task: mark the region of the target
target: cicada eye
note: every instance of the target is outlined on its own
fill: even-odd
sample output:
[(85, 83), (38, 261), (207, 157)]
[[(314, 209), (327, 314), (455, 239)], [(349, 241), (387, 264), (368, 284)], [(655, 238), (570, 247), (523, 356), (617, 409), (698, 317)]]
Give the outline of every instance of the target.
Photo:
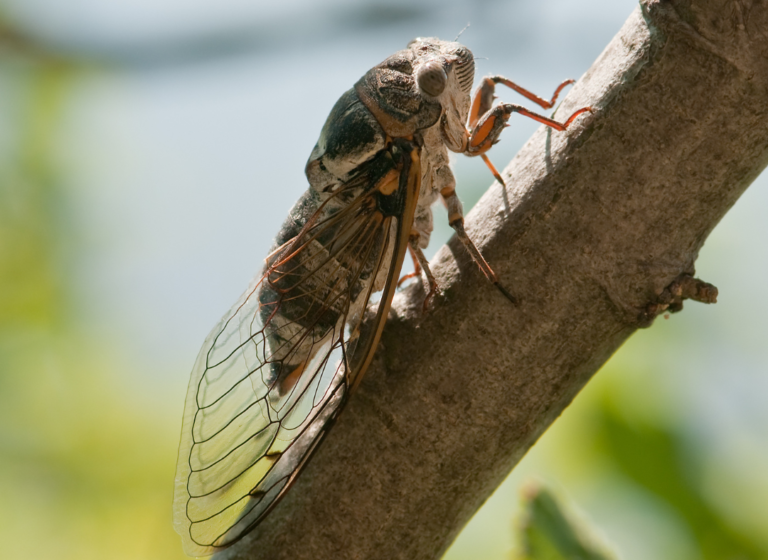
[(439, 62), (432, 60), (420, 66), (416, 71), (416, 81), (421, 91), (432, 97), (438, 97), (445, 89), (447, 81), (447, 74)]
[(457, 78), (462, 91), (469, 92), (474, 80), (474, 71), (475, 67), (474, 62), (474, 58), (470, 50), (463, 46), (459, 46), (452, 54), (457, 58), (457, 62), (455, 64)]

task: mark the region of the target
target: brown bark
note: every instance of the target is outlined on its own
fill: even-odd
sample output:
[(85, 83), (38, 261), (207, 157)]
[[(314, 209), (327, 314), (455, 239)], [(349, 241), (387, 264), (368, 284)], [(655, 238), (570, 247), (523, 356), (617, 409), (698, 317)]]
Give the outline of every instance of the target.
[(711, 287), (691, 281), (695, 259), (709, 233), (768, 162), (768, 2), (756, 0), (645, 0), (566, 99), (556, 115), (561, 119), (580, 107), (591, 104), (596, 112), (577, 121), (567, 134), (540, 128), (506, 169), (507, 192), (493, 185), (468, 217), (468, 231), (509, 289), (521, 300), (515, 308), (482, 277), (455, 238), (437, 254), (431, 266), (443, 291), (428, 316), (419, 317), (423, 292), (416, 287), (398, 296), (377, 357), (361, 387), (298, 482), (272, 514), (242, 542), (223, 554), (250, 559), (438, 559), (468, 520), (603, 363), (639, 327), (648, 325), (667, 305), (674, 311), (684, 296), (712, 300)]

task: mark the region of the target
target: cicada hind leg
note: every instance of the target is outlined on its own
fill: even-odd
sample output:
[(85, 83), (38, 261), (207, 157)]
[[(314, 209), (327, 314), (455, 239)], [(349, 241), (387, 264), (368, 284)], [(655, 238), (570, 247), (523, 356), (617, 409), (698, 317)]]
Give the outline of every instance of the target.
[(413, 273), (403, 276), (398, 283), (398, 285), (409, 278), (420, 277), (423, 272), (427, 281), (428, 290), (423, 302), (423, 312), (427, 311), (438, 289), (438, 285), (436, 280), (430, 269), (427, 259), (419, 245), (420, 236), (417, 232), (413, 232), (409, 238), (408, 249), (413, 261), (414, 269)]

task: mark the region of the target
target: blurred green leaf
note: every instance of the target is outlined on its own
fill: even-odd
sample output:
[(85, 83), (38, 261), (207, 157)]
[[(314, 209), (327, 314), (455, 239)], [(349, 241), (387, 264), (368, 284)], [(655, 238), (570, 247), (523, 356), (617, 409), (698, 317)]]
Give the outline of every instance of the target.
[[(20, 72), (17, 68), (13, 76), (21, 90), (19, 97), (23, 105), (14, 109), (18, 117), (16, 122), (5, 124), (12, 131), (9, 152), (0, 162), (0, 330), (21, 324), (48, 325), (58, 318), (66, 297), (64, 293), (61, 248), (63, 244), (61, 221), (65, 219), (57, 182), (53, 150), (55, 133), (71, 74), (67, 67), (55, 64), (34, 66)], [(8, 68), (0, 70), (10, 73)]]
[(618, 471), (634, 483), (668, 504), (690, 529), (698, 544), (703, 560), (734, 560), (767, 558), (759, 543), (748, 534), (729, 524), (728, 520), (708, 502), (697, 479), (696, 458), (693, 453), (686, 453), (692, 447), (683, 434), (668, 426), (651, 424), (647, 419), (627, 418), (612, 400), (610, 392), (606, 394), (600, 404), (597, 438), (604, 448), (607, 457)]
[(521, 552), (516, 556), (517, 560), (607, 560), (612, 557), (601, 550), (581, 520), (576, 521), (572, 514), (566, 513), (563, 507), (552, 492), (536, 484), (528, 484), (523, 493), (523, 512), (518, 529)]
[(0, 115), (3, 135), (0, 139), (0, 450), (0, 535), (8, 558), (71, 558), (86, 559), (184, 558), (171, 524), (172, 481), (177, 441), (177, 406), (155, 408), (135, 381), (136, 374), (117, 353), (114, 336), (82, 329), (73, 302), (69, 258), (77, 243), (63, 169), (57, 160), (60, 121), (68, 108), (69, 87), (78, 76), (77, 68), (52, 59), (0, 61)]

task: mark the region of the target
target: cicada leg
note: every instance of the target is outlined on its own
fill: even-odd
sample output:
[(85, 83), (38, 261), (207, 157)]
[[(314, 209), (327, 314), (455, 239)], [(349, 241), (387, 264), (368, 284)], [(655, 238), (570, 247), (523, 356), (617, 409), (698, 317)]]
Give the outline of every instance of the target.
[(568, 85), (574, 83), (573, 79), (566, 80), (558, 86), (550, 100), (543, 99), (508, 79), (502, 76), (488, 76), (484, 78), (474, 96), (470, 112), (468, 124), (471, 128), (475, 126), (481, 117), (491, 109), (495, 95), (495, 85), (500, 84), (507, 86), (545, 109), (549, 109), (553, 107), (562, 89)]
[(417, 257), (409, 244), (408, 247), (409, 251), (414, 267), (414, 271), (401, 277), (398, 282), (397, 286), (400, 287), (403, 283), (409, 279), (413, 278), (420, 277), (422, 271)]
[(512, 113), (519, 113), (559, 131), (565, 131), (575, 118), (584, 113), (593, 111), (591, 107), (585, 107), (575, 112), (563, 123), (531, 111), (519, 105), (504, 103), (493, 107), (495, 87), (499, 83), (507, 86), (546, 109), (551, 108), (555, 103), (562, 89), (574, 81), (567, 80), (560, 84), (554, 93), (550, 101), (539, 97), (502, 76), (489, 76), (484, 79), (474, 96), (468, 120), (468, 135), (465, 154), (471, 156), (480, 155), (496, 179), (504, 186), (504, 180), (485, 154), (498, 139)]
[(469, 237), (466, 232), (464, 225), (463, 208), (457, 196), (454, 187), (447, 187), (440, 191), (447, 207), (449, 216), (449, 224), (454, 230), (457, 236), (467, 250), (473, 260), (484, 274), (504, 296), (514, 304), (517, 305), (518, 301), (508, 290), (501, 285), (496, 274)]
[(437, 282), (429, 267), (428, 261), (425, 256), (419, 245), (419, 235), (417, 233), (410, 236), (408, 248), (414, 261), (414, 265), (417, 271), (419, 268), (424, 274), (427, 280), (428, 291), (423, 303), (423, 311), (426, 312), (434, 296), (437, 292), (438, 286)]

